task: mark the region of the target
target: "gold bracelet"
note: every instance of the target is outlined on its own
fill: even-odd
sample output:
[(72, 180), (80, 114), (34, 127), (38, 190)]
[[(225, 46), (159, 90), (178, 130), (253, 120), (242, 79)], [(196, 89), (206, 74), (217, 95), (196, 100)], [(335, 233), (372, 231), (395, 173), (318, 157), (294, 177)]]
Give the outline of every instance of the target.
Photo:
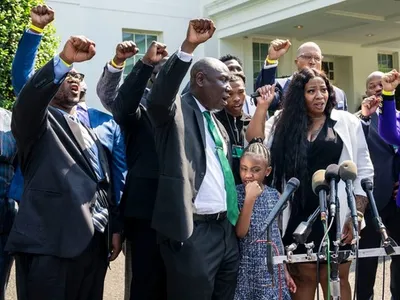
[(267, 56), (265, 61), (269, 64), (277, 64), (278, 62), (278, 60), (270, 60), (268, 56)]
[(39, 33), (43, 33), (44, 29), (36, 26), (32, 24), (30, 25), (30, 29), (31, 29)]
[(114, 59), (111, 60), (111, 65), (116, 68), (119, 69), (121, 69), (125, 67), (126, 63), (124, 60), (124, 63), (121, 65), (117, 65), (114, 61)]
[(395, 95), (395, 90), (391, 91), (388, 91), (382, 90), (382, 95), (388, 96), (392, 96)]

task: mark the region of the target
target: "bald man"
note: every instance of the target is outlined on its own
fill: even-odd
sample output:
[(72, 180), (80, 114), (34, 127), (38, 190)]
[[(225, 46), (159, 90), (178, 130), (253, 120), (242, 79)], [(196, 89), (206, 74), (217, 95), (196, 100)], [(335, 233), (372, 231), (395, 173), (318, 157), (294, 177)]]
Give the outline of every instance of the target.
[[(397, 194), (400, 165), (399, 157), (395, 148), (391, 145), (386, 143), (379, 134), (378, 127), (378, 107), (381, 99), (383, 87), (381, 81), (384, 74), (378, 71), (372, 73), (367, 77), (366, 84), (366, 98), (362, 100), (361, 110), (355, 114), (361, 120), (369, 150), (375, 173), (374, 180), (374, 196), (378, 210), (383, 222), (387, 228), (390, 236), (397, 242), (400, 243), (400, 228), (399, 224), (400, 212), (396, 204), (394, 195)], [(378, 259), (377, 257), (359, 259), (359, 275), (357, 281), (358, 286), (357, 293), (357, 299), (372, 299), (373, 295)], [(374, 248), (380, 247), (381, 241), (380, 235), (376, 230), (374, 225), (375, 221), (372, 214), (370, 207), (368, 206), (365, 212), (365, 220), (367, 225), (362, 231), (359, 245), (361, 249)], [(400, 299), (400, 289), (399, 285), (400, 275), (400, 257), (393, 255), (391, 265), (391, 282), (390, 286), (392, 299)]]
[[(272, 41), (269, 48), (267, 57), (263, 68), (257, 78), (255, 86), (255, 90), (265, 85), (272, 85), (276, 82), (275, 97), (269, 108), (270, 111), (274, 111), (280, 108), (284, 92), (290, 84), (292, 77), (276, 79), (276, 72), (279, 58), (286, 54), (291, 45), (290, 40), (283, 40), (277, 39)], [(321, 71), (321, 67), (323, 58), (321, 49), (315, 42), (306, 42), (299, 47), (296, 54), (295, 63), (299, 71), (305, 67), (315, 68)], [(347, 110), (347, 99), (344, 91), (334, 86), (337, 104), (336, 108), (340, 110)]]
[(179, 87), (191, 64), (195, 48), (212, 37), (215, 29), (212, 20), (191, 20), (189, 26), (187, 36), (180, 49), (166, 62), (153, 86), (148, 102), (148, 112), (153, 124), (155, 141), (158, 158), (161, 162), (158, 192), (153, 214), (152, 225), (160, 233), (160, 251), (166, 267), (168, 300), (233, 300), (239, 264), (239, 250), (234, 228), (238, 217), (238, 207), (235, 183), (231, 168), (231, 149), (229, 137), (222, 124), (216, 119), (214, 112), (223, 109), (230, 97), (231, 87), (229, 83), (230, 73), (228, 67), (222, 62), (214, 58), (204, 58), (194, 64), (190, 73), (190, 85), (189, 92), (181, 96), (177, 95)]

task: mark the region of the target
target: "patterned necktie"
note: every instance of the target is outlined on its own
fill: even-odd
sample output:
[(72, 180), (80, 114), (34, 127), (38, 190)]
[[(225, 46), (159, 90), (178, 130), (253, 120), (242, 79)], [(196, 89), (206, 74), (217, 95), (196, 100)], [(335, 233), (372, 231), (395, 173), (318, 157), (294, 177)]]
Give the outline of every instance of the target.
[(90, 123), (88, 112), (88, 111), (84, 109), (81, 105), (78, 104), (77, 106), (77, 110), (76, 110), (78, 118), (79, 118), (80, 122), (86, 126), (86, 127), (91, 128)]
[[(87, 152), (89, 161), (95, 174), (98, 181), (104, 180), (104, 173), (101, 167), (98, 154), (98, 149), (96, 144), (92, 137), (89, 133), (87, 129), (80, 124), (78, 119), (73, 116), (69, 117), (77, 123), (78, 123), (85, 143), (85, 151)], [(97, 198), (92, 209), (92, 216), (93, 224), (96, 230), (103, 233), (108, 222), (108, 211), (106, 203), (102, 203), (102, 199), (98, 190), (96, 193)]]
[(231, 224), (235, 226), (238, 219), (239, 213), (237, 198), (237, 194), (233, 174), (228, 160), (224, 153), (223, 146), (223, 142), (213, 121), (211, 115), (209, 111), (204, 111), (203, 114), (207, 121), (209, 131), (215, 143), (216, 147), (216, 152), (222, 168), (224, 179), (227, 198), (227, 213), (228, 219)]

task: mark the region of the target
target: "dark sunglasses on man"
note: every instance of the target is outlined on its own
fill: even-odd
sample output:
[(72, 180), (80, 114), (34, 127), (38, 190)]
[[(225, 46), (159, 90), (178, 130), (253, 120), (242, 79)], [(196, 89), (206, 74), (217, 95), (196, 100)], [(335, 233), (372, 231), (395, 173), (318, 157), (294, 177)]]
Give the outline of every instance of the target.
[(72, 72), (68, 72), (66, 78), (66, 80), (69, 80), (74, 79), (80, 81), (78, 82), (82, 82), (85, 76), (84, 74), (80, 73)]

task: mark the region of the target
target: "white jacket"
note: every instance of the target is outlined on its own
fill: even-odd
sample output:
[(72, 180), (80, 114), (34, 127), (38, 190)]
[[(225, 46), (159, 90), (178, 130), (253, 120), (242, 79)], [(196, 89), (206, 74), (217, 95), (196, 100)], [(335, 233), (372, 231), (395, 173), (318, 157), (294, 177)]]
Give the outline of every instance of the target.
[[(374, 172), (373, 166), (370, 158), (369, 151), (365, 138), (361, 123), (359, 119), (353, 115), (345, 111), (333, 109), (331, 113), (330, 118), (336, 122), (333, 128), (342, 140), (343, 142), (343, 149), (338, 164), (339, 165), (346, 160), (351, 160), (357, 165), (357, 177), (354, 183), (354, 193), (357, 195), (367, 196), (366, 195), (361, 186), (361, 179), (368, 178), (373, 180)], [(340, 203), (340, 214), (341, 228), (343, 229), (344, 222), (350, 213), (350, 210), (347, 203), (347, 195), (345, 191), (345, 183), (341, 180), (338, 185), (338, 195)], [(267, 121), (265, 125), (265, 137), (264, 144), (269, 148), (271, 147), (274, 133), (274, 125), (277, 115), (282, 111), (277, 111), (274, 116)], [(282, 217), (282, 224), (283, 236), (285, 233), (291, 210), (290, 203), (284, 211)], [(365, 228), (365, 222), (362, 223), (361, 228)]]

